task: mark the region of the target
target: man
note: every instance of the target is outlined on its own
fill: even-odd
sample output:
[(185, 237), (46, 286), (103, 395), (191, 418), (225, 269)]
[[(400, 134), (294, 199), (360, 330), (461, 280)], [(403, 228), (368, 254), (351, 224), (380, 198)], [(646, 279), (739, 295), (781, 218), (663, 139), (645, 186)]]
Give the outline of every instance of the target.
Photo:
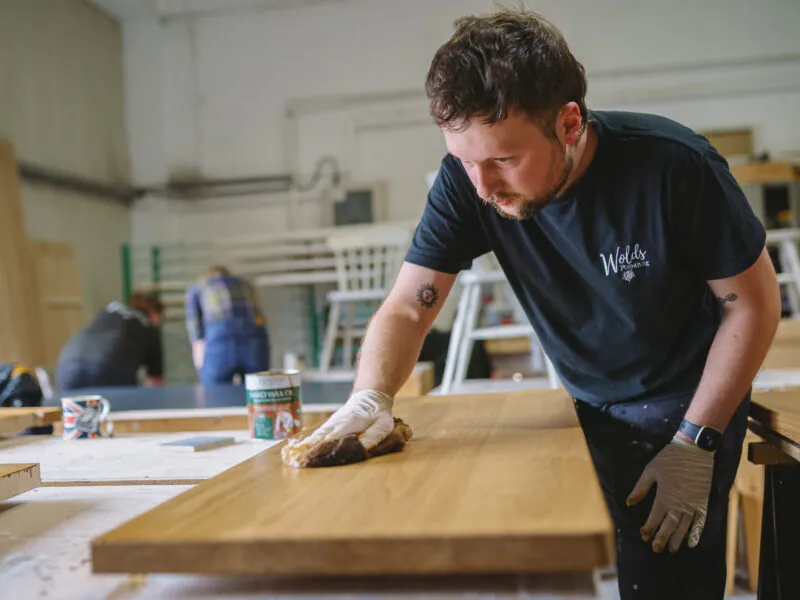
[(137, 292), (133, 294), (127, 304), (112, 302), (99, 312), (89, 325), (73, 335), (61, 351), (56, 373), (56, 384), (62, 391), (93, 387), (138, 385), (138, 373), (141, 366), (147, 369), (146, 385), (153, 386), (163, 384), (163, 353), (159, 327), (163, 319), (164, 306), (154, 294)]
[(192, 348), (193, 360), (203, 385), (230, 383), (235, 375), (261, 371), (269, 369), (269, 343), (264, 317), (258, 305), (256, 293), (250, 284), (243, 279), (232, 275), (226, 267), (216, 266), (211, 268), (199, 282), (188, 289), (186, 295), (186, 325)]
[[(723, 598), (725, 578), (725, 536), (728, 493), (736, 472), (746, 426), (750, 387), (781, 318), (776, 274), (764, 248), (765, 232), (721, 157), (705, 139), (673, 121), (655, 116), (587, 110), (585, 73), (557, 29), (535, 14), (506, 12), (485, 17), (459, 19), (454, 36), (436, 52), (425, 84), (433, 117), (442, 130), (448, 149), (396, 284), (372, 322), (363, 343), (353, 396), (316, 434), (316, 439), (361, 431), (364, 446), (377, 443), (391, 428), (392, 397), (411, 371), (423, 339), (459, 272), (482, 254), (493, 250), (575, 404), (618, 534), (618, 570), (621, 598)], [(417, 290), (434, 290), (437, 302), (418, 302)]]

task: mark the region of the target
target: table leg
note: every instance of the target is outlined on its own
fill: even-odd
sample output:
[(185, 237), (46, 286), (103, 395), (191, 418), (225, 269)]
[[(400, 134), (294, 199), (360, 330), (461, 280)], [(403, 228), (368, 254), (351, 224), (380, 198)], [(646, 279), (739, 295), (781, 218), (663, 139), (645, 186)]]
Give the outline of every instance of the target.
[(311, 353), (308, 362), (309, 367), (318, 365), (320, 361), (319, 321), (317, 309), (317, 299), (316, 288), (313, 284), (306, 286), (306, 293), (309, 310), (309, 318), (311, 338)]
[(797, 545), (800, 535), (800, 464), (795, 465), (770, 465), (766, 466), (758, 594), (758, 600), (787, 600), (800, 598), (800, 572)]

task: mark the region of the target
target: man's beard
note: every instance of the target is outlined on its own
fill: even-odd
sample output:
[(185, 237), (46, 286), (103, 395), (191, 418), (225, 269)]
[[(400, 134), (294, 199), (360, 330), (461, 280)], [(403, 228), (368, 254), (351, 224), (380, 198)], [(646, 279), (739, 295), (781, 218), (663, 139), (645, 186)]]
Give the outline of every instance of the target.
[[(515, 208), (517, 209), (515, 214), (510, 214), (504, 211), (502, 207), (496, 204), (497, 194), (487, 199), (482, 199), (485, 203), (493, 207), (500, 216), (512, 220), (524, 220), (532, 218), (543, 208), (552, 202), (562, 190), (568, 179), (573, 167), (573, 160), (572, 155), (567, 155), (564, 162), (564, 167), (560, 177), (557, 182), (550, 187), (546, 192), (536, 197), (528, 197), (517, 194), (500, 195), (498, 199), (506, 199), (508, 198), (517, 199), (521, 201)], [(551, 169), (550, 174), (554, 173), (555, 169)]]

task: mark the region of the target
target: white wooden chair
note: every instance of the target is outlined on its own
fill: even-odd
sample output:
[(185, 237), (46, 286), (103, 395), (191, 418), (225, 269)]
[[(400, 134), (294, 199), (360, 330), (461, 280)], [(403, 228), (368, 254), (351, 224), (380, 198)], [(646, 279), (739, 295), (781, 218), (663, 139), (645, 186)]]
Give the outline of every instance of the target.
[[(397, 227), (377, 227), (367, 230), (328, 238), (327, 243), (334, 254), (338, 289), (327, 294), (330, 305), (329, 317), (320, 362), (320, 372), (330, 371), (336, 340), (341, 337), (343, 341), (342, 367), (349, 370), (352, 366), (353, 342), (359, 340), (365, 334), (365, 323), (357, 323), (354, 309), (358, 303), (380, 303), (385, 298), (395, 279), (410, 241), (410, 231)], [(345, 319), (340, 330), (341, 312), (345, 308)]]
[(798, 241), (800, 241), (800, 229), (779, 229), (767, 231), (766, 245), (777, 248), (779, 261), (777, 277), (779, 284), (785, 289), (788, 302), (793, 318), (800, 318), (800, 256), (798, 252)]

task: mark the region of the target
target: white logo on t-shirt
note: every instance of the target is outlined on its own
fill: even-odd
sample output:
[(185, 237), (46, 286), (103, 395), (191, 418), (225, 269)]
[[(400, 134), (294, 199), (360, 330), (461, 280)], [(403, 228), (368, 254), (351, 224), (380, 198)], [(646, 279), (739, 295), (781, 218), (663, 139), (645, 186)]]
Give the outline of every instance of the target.
[(629, 282), (636, 278), (635, 270), (651, 266), (647, 258), (647, 253), (637, 242), (634, 246), (628, 245), (623, 250), (619, 245), (614, 252), (604, 253), (600, 254), (603, 264), (606, 276), (613, 274), (619, 274), (624, 281)]

